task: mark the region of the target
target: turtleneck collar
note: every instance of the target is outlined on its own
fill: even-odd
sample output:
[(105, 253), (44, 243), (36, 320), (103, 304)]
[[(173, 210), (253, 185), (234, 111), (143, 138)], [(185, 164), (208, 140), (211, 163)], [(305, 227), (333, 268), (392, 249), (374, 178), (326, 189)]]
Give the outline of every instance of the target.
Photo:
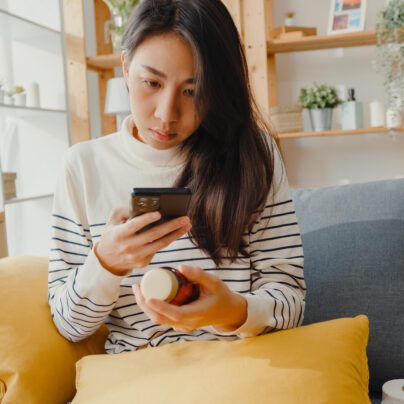
[(124, 151), (130, 162), (135, 162), (135, 160), (139, 162), (143, 165), (158, 167), (175, 167), (184, 164), (185, 162), (184, 156), (181, 155), (180, 150), (178, 146), (168, 149), (162, 150), (156, 149), (147, 144), (142, 142), (134, 137), (133, 134), (134, 123), (130, 114), (123, 120), (120, 132), (120, 135), (123, 141), (124, 147)]

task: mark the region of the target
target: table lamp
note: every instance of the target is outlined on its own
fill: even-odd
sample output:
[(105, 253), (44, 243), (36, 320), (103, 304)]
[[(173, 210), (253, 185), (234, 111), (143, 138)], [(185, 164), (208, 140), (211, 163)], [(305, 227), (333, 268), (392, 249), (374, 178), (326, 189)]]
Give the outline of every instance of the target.
[(117, 117), (117, 126), (119, 130), (123, 119), (131, 112), (128, 91), (123, 77), (115, 77), (107, 80), (107, 88), (106, 95), (105, 106), (104, 110), (105, 114), (115, 114)]

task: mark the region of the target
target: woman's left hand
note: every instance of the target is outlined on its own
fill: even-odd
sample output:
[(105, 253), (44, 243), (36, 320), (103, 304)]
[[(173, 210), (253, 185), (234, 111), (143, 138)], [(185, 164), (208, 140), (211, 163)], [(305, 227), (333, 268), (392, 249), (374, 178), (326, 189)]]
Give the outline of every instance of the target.
[(139, 285), (135, 284), (133, 288), (136, 299), (139, 306), (154, 323), (169, 326), (177, 331), (188, 332), (206, 326), (213, 326), (220, 332), (230, 332), (235, 330), (241, 326), (246, 320), (247, 316), (247, 301), (242, 296), (231, 291), (226, 284), (216, 276), (208, 273), (197, 267), (182, 265), (177, 268), (187, 279), (199, 285), (200, 289), (200, 297), (196, 301), (182, 306), (176, 306), (157, 299), (145, 299), (141, 293)]

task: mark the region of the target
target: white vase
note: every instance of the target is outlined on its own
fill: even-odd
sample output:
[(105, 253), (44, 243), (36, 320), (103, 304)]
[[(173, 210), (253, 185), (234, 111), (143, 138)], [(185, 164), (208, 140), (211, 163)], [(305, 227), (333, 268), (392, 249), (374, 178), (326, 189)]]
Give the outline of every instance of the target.
[(369, 106), (370, 110), (370, 126), (373, 127), (381, 127), (385, 126), (385, 117), (386, 115), (384, 107), (382, 103), (378, 100), (375, 100), (371, 102)]
[(5, 94), (4, 97), (4, 105), (12, 105), (14, 104), (14, 100), (13, 97)]
[(396, 128), (401, 126), (402, 124), (402, 112), (399, 108), (391, 107), (387, 109), (386, 114), (386, 124), (387, 128)]
[(26, 106), (28, 107), (39, 108), (40, 106), (40, 98), (39, 87), (38, 83), (34, 82), (30, 82), (27, 86), (26, 93), (27, 94), (26, 99)]

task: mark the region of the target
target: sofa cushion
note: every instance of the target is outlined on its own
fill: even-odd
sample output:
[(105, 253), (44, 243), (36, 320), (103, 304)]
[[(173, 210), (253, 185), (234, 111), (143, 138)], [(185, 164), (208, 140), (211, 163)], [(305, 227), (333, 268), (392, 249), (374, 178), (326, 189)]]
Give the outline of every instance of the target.
[(404, 318), (403, 314), (404, 296), (404, 180), (400, 179), (307, 190), (298, 190), (294, 192), (294, 200), (302, 237), (305, 257), (305, 275), (307, 286), (305, 324), (341, 317), (352, 316), (362, 313), (368, 316), (370, 324), (370, 333), (368, 351), (371, 391), (380, 394), (382, 385), (387, 380), (401, 378), (404, 374)]
[(368, 392), (368, 373), (366, 355), (366, 347), (368, 335), (368, 320), (364, 315), (353, 318), (340, 319), (231, 342), (221, 341), (204, 341), (182, 342), (115, 355), (95, 355), (82, 358), (77, 364), (77, 393), (72, 404), (134, 403), (153, 404), (173, 403), (180, 404), (206, 404), (260, 403), (305, 404), (332, 402), (337, 403), (369, 403)]
[(47, 300), (47, 258), (37, 257), (20, 257), (0, 259), (0, 402), (4, 404), (27, 403), (64, 403), (72, 398), (75, 392), (75, 362), (85, 355), (103, 352), (106, 335), (106, 327), (102, 328), (94, 335), (85, 341), (73, 344), (60, 335), (53, 324)]

